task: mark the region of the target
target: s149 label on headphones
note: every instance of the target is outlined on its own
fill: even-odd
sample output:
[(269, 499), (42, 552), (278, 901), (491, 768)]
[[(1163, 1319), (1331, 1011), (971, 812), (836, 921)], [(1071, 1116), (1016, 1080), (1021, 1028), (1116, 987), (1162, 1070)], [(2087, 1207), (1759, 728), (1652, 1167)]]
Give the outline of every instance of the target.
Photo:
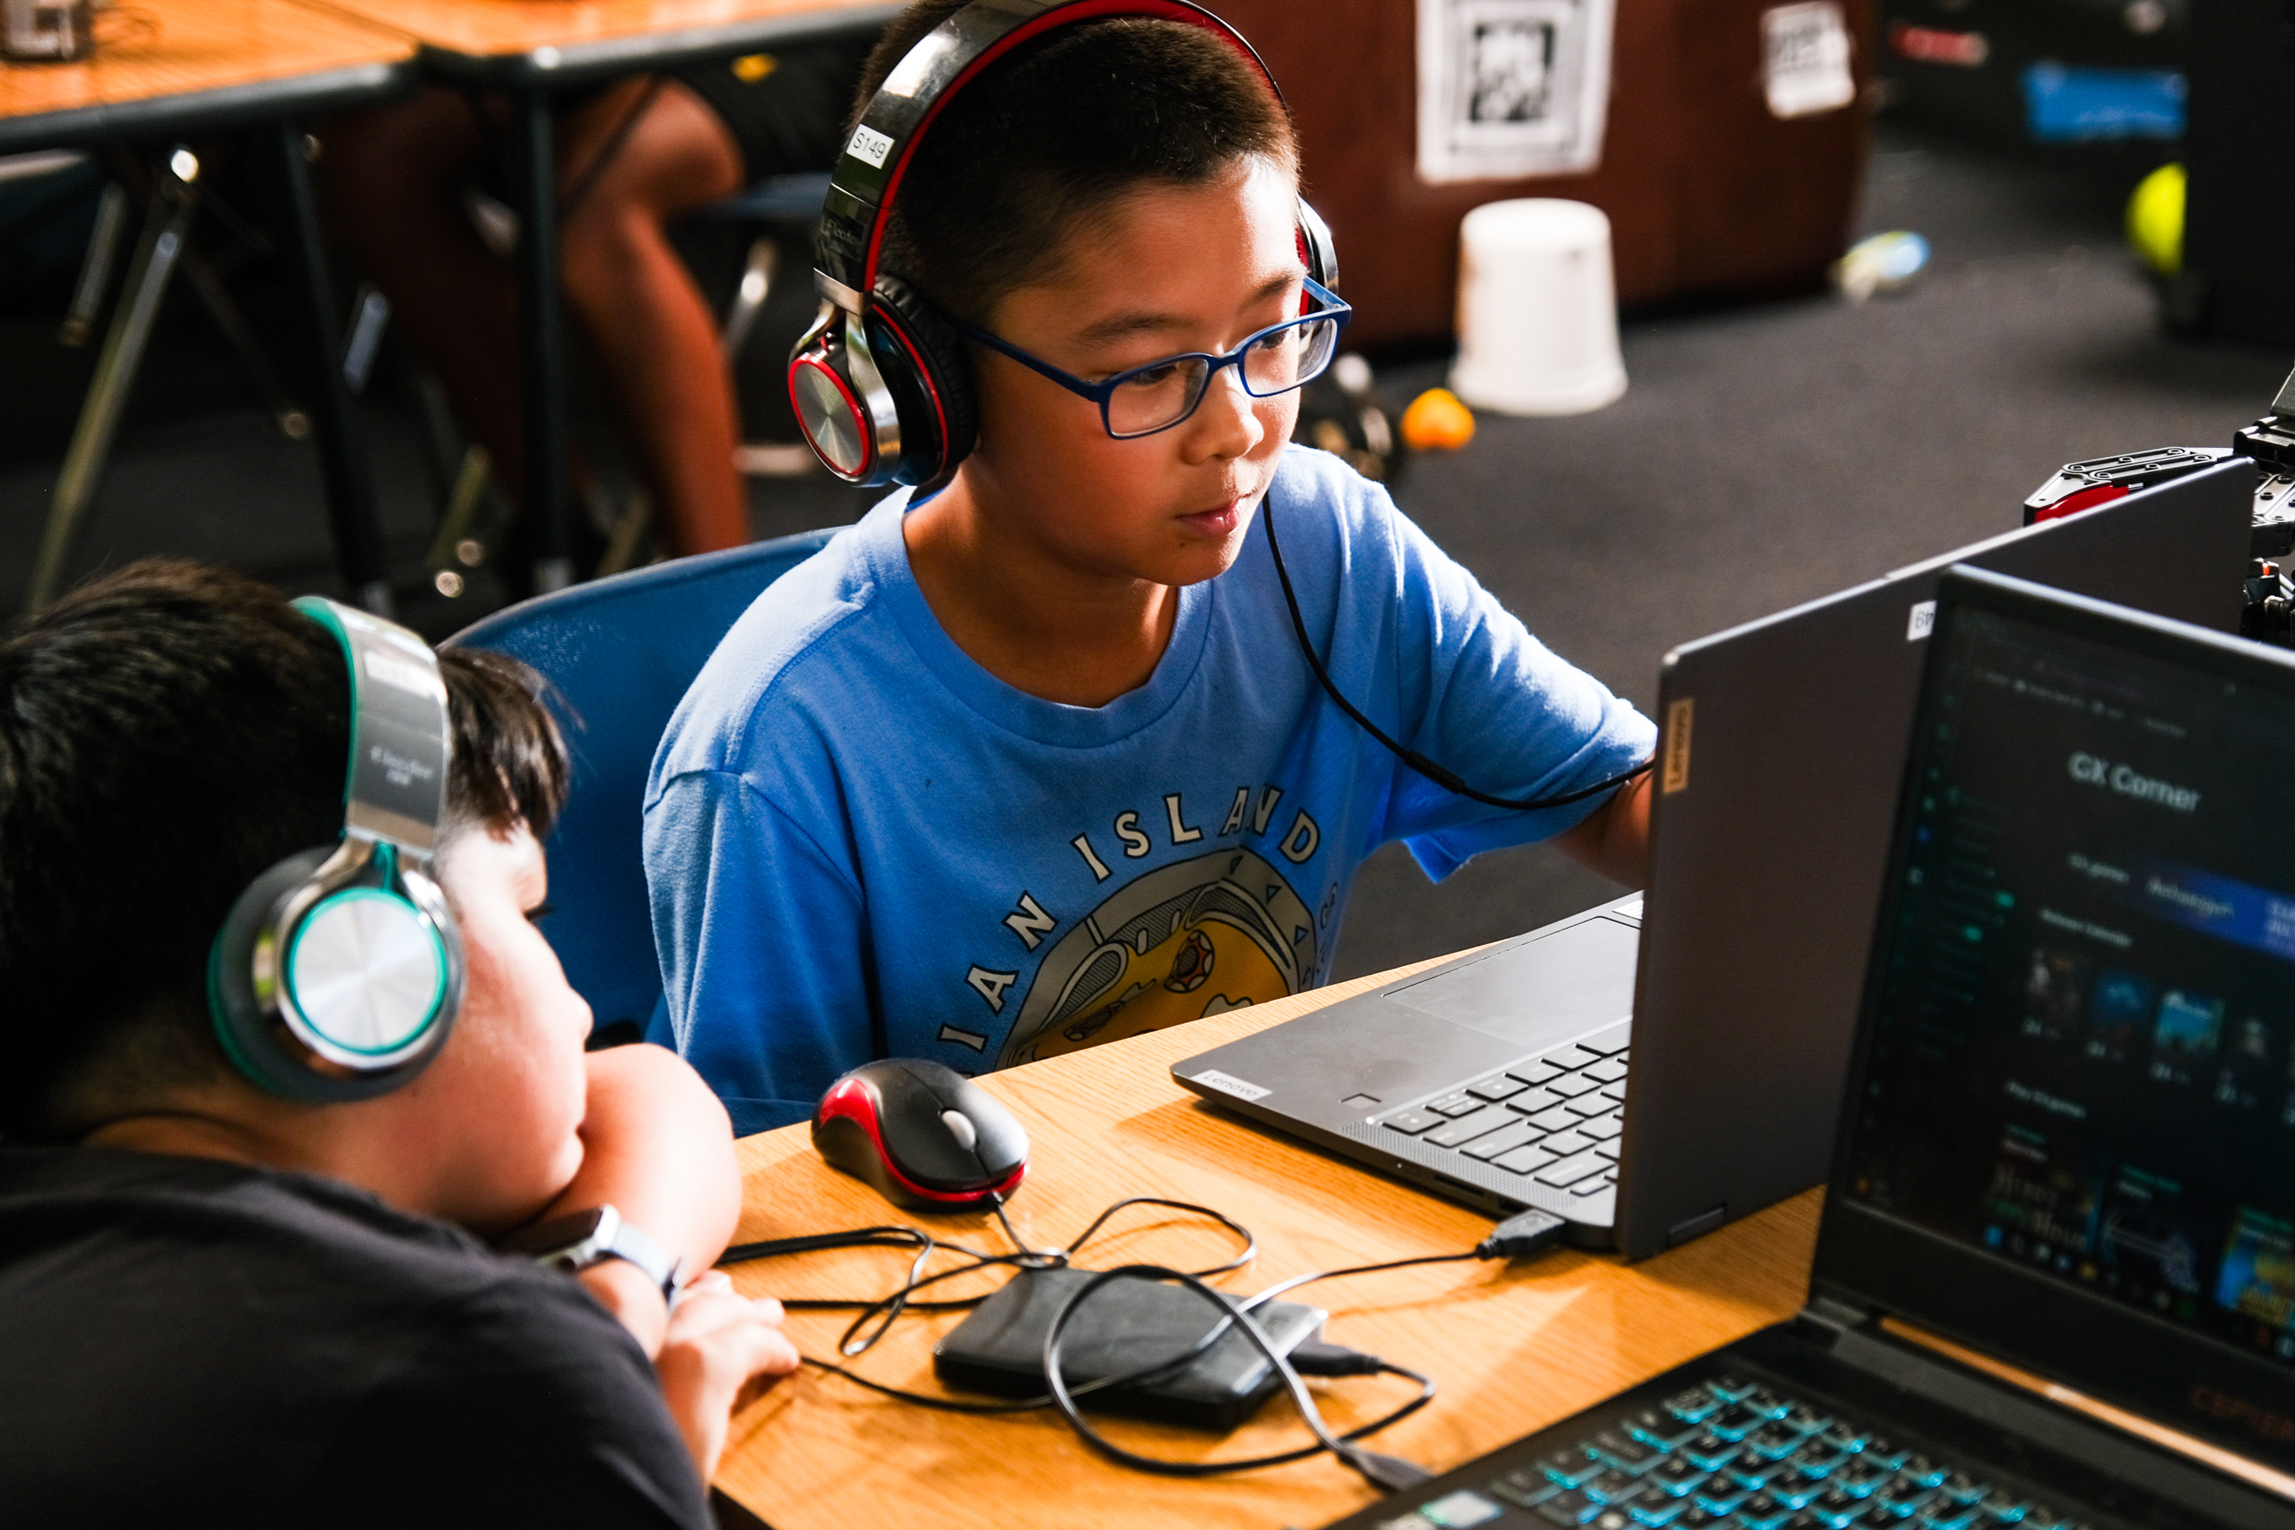
[(894, 143), (892, 138), (863, 124), (857, 126), (847, 146), (847, 152), (862, 160), (873, 168), (881, 168)]

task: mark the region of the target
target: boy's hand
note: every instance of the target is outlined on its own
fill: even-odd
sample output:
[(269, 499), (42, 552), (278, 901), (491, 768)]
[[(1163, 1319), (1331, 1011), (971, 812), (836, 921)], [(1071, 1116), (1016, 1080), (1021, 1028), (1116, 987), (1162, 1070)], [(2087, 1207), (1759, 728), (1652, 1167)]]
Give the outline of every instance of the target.
[(740, 1297), (723, 1271), (709, 1270), (689, 1284), (671, 1315), (655, 1362), (666, 1402), (705, 1485), (712, 1479), (729, 1431), (730, 1415), (759, 1396), (800, 1364), (797, 1348), (781, 1329), (783, 1311), (776, 1301)]

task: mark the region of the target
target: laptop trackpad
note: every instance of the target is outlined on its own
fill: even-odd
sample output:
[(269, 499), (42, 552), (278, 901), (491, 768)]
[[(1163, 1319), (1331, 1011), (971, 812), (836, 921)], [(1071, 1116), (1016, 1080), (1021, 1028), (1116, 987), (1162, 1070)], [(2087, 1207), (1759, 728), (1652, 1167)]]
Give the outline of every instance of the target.
[(1509, 1042), (1531, 1047), (1551, 1037), (1564, 1036), (1631, 1015), (1639, 935), (1635, 930), (1602, 917), (1569, 926), (1546, 937), (1503, 949), (1482, 960), (1440, 972), (1385, 994), (1386, 999)]

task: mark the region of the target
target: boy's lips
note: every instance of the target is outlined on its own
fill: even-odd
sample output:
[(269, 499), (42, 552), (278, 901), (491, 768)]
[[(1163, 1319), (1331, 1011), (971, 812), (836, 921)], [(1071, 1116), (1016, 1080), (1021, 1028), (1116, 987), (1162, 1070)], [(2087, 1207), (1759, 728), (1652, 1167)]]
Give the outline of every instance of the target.
[(1244, 508), (1250, 501), (1250, 496), (1239, 495), (1211, 507), (1180, 516), (1183, 523), (1204, 534), (1223, 536), (1233, 530), (1240, 520)]

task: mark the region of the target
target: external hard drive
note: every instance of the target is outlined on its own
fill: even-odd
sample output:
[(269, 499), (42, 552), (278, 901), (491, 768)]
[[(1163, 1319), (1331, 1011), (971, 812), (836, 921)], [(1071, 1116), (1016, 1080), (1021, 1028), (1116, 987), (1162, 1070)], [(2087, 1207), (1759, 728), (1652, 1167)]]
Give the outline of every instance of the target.
[[(1219, 1322), (1222, 1311), (1192, 1289), (1145, 1279), (1124, 1278), (1104, 1284), (1085, 1298), (1062, 1331), (1062, 1377), (1071, 1391), (1101, 1378), (1146, 1370), (1176, 1361)], [(950, 1386), (1015, 1397), (1042, 1394), (1046, 1389), (1042, 1360), (1046, 1333), (1059, 1308), (1093, 1276), (1091, 1271), (1059, 1268), (1021, 1271), (935, 1346), (935, 1372)], [(1236, 1427), (1282, 1384), (1278, 1374), (1248, 1337), (1233, 1326), (1207, 1350), (1170, 1375), (1078, 1396), (1079, 1407), (1222, 1431)], [(1321, 1310), (1288, 1302), (1270, 1302), (1252, 1313), (1279, 1353), (1286, 1354), (1318, 1333), (1328, 1314)]]

